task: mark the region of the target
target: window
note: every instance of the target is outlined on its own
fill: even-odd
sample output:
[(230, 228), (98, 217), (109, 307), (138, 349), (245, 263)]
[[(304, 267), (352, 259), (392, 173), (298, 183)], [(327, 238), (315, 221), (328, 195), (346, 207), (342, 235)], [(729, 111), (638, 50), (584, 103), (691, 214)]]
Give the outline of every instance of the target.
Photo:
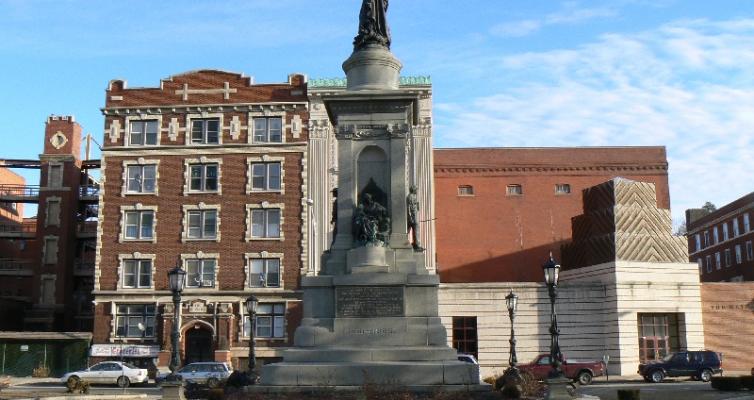
[(725, 241), (729, 239), (729, 235), (728, 224), (729, 223), (725, 222), (722, 224), (723, 236), (723, 240)]
[(735, 218), (733, 220), (733, 237), (737, 237), (739, 234), (739, 227), (738, 220), (739, 219)]
[(699, 272), (700, 275), (702, 275), (703, 271), (703, 262), (702, 258), (698, 258), (697, 261)]
[(195, 164), (189, 166), (190, 170), (190, 182), (189, 191), (214, 192), (218, 190), (218, 174), (219, 164)]
[[(258, 305), (255, 324), (255, 338), (285, 338), (285, 303), (262, 303)], [(244, 322), (243, 333), (248, 338), (250, 330), (250, 319), (248, 315), (244, 317)]]
[(725, 261), (725, 265), (726, 267), (730, 267), (731, 265), (731, 250), (729, 249), (725, 249), (724, 254)]
[(280, 287), (280, 259), (276, 258), (257, 258), (253, 259), (250, 259), (250, 266), (249, 287)]
[(752, 245), (752, 241), (747, 241), (746, 244), (747, 261), (751, 261), (754, 260), (754, 246)]
[(271, 117), (269, 118), (253, 118), (253, 141), (256, 143), (261, 143), (274, 142), (278, 143), (282, 142), (282, 117)]
[(192, 119), (191, 136), (191, 144), (215, 144), (219, 143), (219, 119)]
[(712, 271), (712, 264), (711, 257), (712, 256), (708, 255), (706, 257), (706, 269), (708, 273), (711, 273)]
[(188, 231), (187, 238), (194, 239), (216, 239), (217, 235), (217, 210), (196, 210), (187, 212), (188, 226)]
[(186, 286), (195, 288), (204, 287), (215, 287), (215, 283), (216, 259), (193, 259), (191, 260), (186, 260), (186, 269), (187, 273)]
[(122, 281), (122, 287), (127, 288), (147, 288), (151, 287), (152, 260), (128, 259), (130, 260), (123, 260)]
[(571, 189), (570, 184), (556, 184), (555, 187), (555, 193), (558, 194), (569, 194), (571, 193)]
[(740, 244), (736, 244), (738, 245), (735, 245), (735, 250), (736, 264), (741, 264), (742, 262), (742, 249)]
[(49, 164), (48, 187), (62, 187), (63, 169), (63, 165), (57, 164)]
[(695, 234), (695, 238), (696, 250), (697, 251), (701, 250), (701, 238), (699, 234)]
[(132, 193), (155, 193), (156, 171), (156, 165), (132, 165), (127, 167), (127, 192)]
[(474, 190), (473, 186), (469, 185), (460, 185), (462, 186), (458, 186), (458, 196), (474, 196)]
[(715, 244), (717, 244), (719, 241), (718, 227), (716, 225), (713, 229), (713, 239)]
[(281, 212), (280, 209), (255, 209), (251, 211), (252, 219), (252, 238), (280, 238), (280, 216)]
[(130, 128), (129, 145), (157, 145), (158, 129), (158, 120), (146, 120), (144, 121), (132, 121), (130, 124)]
[[(116, 327), (116, 337), (153, 337), (155, 324), (155, 305), (151, 304), (119, 304), (117, 307)], [(143, 332), (140, 328), (144, 328)]]
[(459, 353), (472, 354), (476, 357), (478, 356), (477, 325), (477, 317), (454, 316), (452, 322), (452, 329), (453, 333), (452, 340), (453, 346)]
[(506, 190), (506, 195), (511, 196), (518, 196), (523, 194), (523, 190), (521, 185), (519, 184), (510, 184), (512, 185), (507, 185)]
[(251, 171), (252, 191), (264, 191), (281, 190), (281, 165), (278, 161), (273, 163), (255, 163), (251, 164)]
[(715, 255), (715, 265), (716, 269), (721, 269), (721, 256), (720, 252), (716, 252)]
[(745, 234), (751, 230), (750, 224), (749, 213), (745, 213), (744, 215), (743, 213), (743, 230)]
[(58, 237), (46, 237), (44, 243), (44, 254), (43, 256), (45, 264), (53, 264), (57, 263), (58, 257)]
[(710, 245), (709, 235), (709, 231), (705, 230), (704, 233), (704, 246), (707, 247)]
[(149, 210), (147, 211), (127, 211), (124, 213), (125, 217), (125, 233), (124, 237), (127, 239), (136, 240), (152, 239), (154, 232), (154, 211)]
[(60, 200), (56, 199), (48, 198), (47, 203), (46, 215), (45, 224), (47, 226), (60, 226)]

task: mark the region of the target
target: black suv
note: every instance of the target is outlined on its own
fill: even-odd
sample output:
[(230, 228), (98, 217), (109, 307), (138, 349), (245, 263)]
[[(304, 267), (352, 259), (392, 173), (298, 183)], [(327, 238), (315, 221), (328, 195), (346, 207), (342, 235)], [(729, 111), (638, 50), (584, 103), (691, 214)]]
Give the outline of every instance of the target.
[(711, 378), (713, 374), (722, 374), (722, 358), (721, 354), (711, 351), (706, 350), (702, 351), (685, 351), (670, 353), (660, 361), (652, 362), (645, 364), (639, 364), (638, 373), (643, 376), (645, 381), (650, 382), (659, 383), (666, 377), (671, 377), (688, 376), (707, 383)]

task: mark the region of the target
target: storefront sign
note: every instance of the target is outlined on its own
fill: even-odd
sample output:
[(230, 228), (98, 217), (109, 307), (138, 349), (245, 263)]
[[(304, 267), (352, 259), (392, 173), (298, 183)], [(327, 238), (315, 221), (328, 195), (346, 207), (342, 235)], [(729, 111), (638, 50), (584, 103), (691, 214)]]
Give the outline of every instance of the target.
[(95, 344), (91, 346), (90, 352), (90, 356), (95, 357), (119, 357), (142, 358), (157, 358), (160, 348), (156, 345), (131, 345), (127, 344), (123, 345), (117, 344)]

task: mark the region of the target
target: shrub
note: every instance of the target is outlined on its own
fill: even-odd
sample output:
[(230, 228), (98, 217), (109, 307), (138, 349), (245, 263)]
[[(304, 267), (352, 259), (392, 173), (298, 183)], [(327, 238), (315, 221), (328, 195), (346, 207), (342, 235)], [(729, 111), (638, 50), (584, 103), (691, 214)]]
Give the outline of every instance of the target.
[(638, 389), (621, 389), (617, 390), (618, 400), (640, 400), (640, 390)]
[(89, 393), (90, 383), (79, 379), (69, 379), (66, 383), (67, 391), (68, 393), (77, 394), (85, 394)]
[(754, 376), (743, 376), (739, 378), (742, 385), (742, 386), (750, 390), (754, 390)]
[(736, 391), (742, 389), (742, 382), (740, 377), (720, 376), (713, 376), (711, 380), (711, 387), (718, 390), (729, 391)]
[(33, 377), (41, 378), (45, 378), (49, 377), (50, 371), (48, 367), (40, 363), (39, 367), (33, 369), (32, 374)]

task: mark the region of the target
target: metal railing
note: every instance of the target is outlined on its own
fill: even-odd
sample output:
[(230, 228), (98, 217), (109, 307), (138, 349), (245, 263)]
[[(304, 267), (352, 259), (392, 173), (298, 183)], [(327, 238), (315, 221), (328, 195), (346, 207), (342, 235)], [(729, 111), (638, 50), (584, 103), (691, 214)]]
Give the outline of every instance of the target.
[(80, 234), (96, 234), (97, 230), (98, 221), (82, 221), (84, 222), (79, 222), (77, 226), (77, 232)]
[(32, 234), (36, 233), (36, 220), (31, 221), (25, 221), (19, 224), (4, 224), (0, 225), (0, 233), (5, 233), (9, 234), (13, 233), (24, 234)]
[(79, 193), (80, 197), (98, 197), (100, 188), (99, 185), (81, 185), (79, 188)]
[(0, 186), (0, 197), (38, 197), (40, 187), (37, 185), (11, 185), (5, 184)]
[(33, 261), (28, 260), (6, 258), (4, 259), (0, 259), (0, 270), (13, 270), (11, 271), (29, 269), (33, 266)]

